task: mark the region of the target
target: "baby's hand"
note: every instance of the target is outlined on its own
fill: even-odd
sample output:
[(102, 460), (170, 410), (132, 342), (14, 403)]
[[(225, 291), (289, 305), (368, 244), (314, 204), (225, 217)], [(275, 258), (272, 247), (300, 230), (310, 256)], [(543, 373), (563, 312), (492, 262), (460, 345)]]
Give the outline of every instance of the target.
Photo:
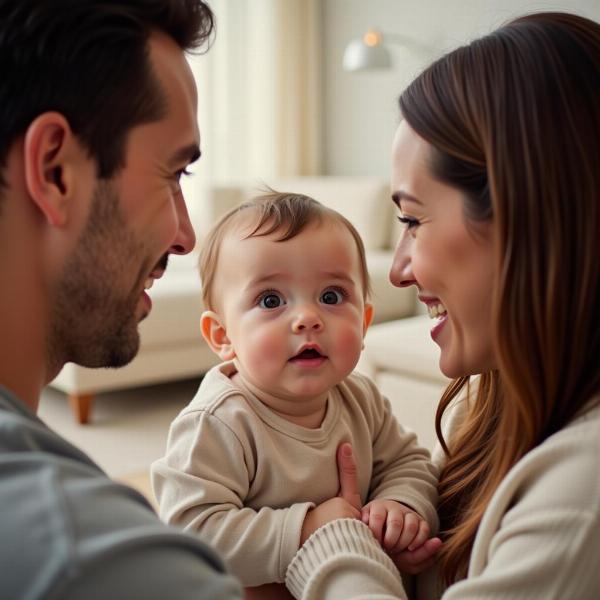
[(386, 551), (391, 554), (397, 554), (405, 550), (412, 551), (419, 547), (429, 538), (430, 530), (428, 523), (410, 508), (396, 501), (376, 499), (365, 505), (362, 510), (362, 521), (369, 526), (375, 537)]
[(398, 502), (389, 500), (373, 500), (362, 508), (362, 519), (369, 527), (382, 546), (391, 556), (400, 571), (412, 574), (418, 573), (428, 568), (433, 564), (435, 557), (443, 542), (438, 538), (429, 539), (430, 529), (427, 523), (422, 517), (406, 506)]

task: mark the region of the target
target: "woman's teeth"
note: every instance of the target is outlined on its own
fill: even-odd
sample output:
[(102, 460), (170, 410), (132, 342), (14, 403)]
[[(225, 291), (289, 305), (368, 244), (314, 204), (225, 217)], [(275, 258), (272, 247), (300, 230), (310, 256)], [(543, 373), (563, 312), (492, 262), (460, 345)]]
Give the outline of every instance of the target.
[(144, 289), (147, 290), (151, 288), (154, 282), (154, 278), (150, 277), (145, 281), (144, 285)]
[(439, 303), (437, 304), (431, 304), (427, 305), (429, 317), (432, 318), (436, 318), (445, 315), (447, 311), (443, 304)]

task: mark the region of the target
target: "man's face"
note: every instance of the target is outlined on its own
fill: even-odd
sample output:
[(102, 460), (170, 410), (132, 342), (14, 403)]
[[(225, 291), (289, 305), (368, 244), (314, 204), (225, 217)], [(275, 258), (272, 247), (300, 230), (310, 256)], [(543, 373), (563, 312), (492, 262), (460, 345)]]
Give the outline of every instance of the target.
[(163, 275), (169, 253), (184, 254), (193, 250), (195, 238), (179, 184), (181, 173), (199, 154), (199, 134), (196, 116), (196, 89), (191, 72), (179, 47), (169, 38), (155, 33), (149, 40), (150, 57), (155, 73), (166, 95), (166, 114), (158, 121), (134, 127), (128, 135), (125, 165), (111, 181), (97, 181), (86, 223), (58, 283), (53, 306), (48, 350), (51, 362), (59, 365), (69, 360), (88, 367), (121, 366), (133, 359), (139, 347), (138, 323), (150, 313), (152, 303), (145, 291), (155, 280)]

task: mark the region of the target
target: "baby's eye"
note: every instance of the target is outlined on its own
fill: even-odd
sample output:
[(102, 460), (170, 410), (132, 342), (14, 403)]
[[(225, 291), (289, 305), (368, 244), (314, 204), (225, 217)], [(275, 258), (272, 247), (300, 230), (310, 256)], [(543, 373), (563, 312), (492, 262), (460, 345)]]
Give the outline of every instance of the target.
[(321, 296), (320, 301), (324, 304), (333, 305), (338, 304), (342, 302), (344, 298), (344, 295), (341, 290), (329, 289), (325, 291)]
[(273, 309), (277, 308), (283, 304), (283, 299), (276, 293), (272, 292), (268, 292), (261, 296), (258, 303), (261, 308), (268, 309)]

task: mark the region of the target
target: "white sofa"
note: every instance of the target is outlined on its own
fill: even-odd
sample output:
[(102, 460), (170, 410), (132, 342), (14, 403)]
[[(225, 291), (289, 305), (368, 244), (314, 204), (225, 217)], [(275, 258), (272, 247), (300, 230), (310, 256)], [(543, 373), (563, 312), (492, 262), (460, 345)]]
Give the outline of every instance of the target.
[[(82, 424), (88, 421), (95, 393), (197, 376), (205, 372), (218, 361), (201, 338), (198, 319), (202, 311), (201, 286), (196, 268), (197, 254), (184, 257), (172, 257), (168, 272), (152, 288), (153, 309), (149, 317), (140, 324), (141, 344), (137, 357), (126, 367), (119, 369), (87, 369), (69, 362), (50, 385), (65, 392), (69, 397), (77, 418)], [(264, 182), (278, 191), (293, 191), (307, 194), (343, 213), (356, 226), (362, 237), (367, 251), (367, 260), (373, 285), (374, 323), (394, 321), (415, 314), (415, 295), (413, 290), (398, 290), (389, 283), (388, 274), (397, 233), (388, 183), (378, 179), (359, 177), (307, 177)], [(253, 182), (233, 185), (207, 187), (200, 196), (201, 200), (191, 211), (200, 246), (204, 235), (216, 218), (243, 200), (257, 193), (259, 186)], [(376, 377), (384, 379), (377, 360), (369, 361), (371, 341), (389, 338), (385, 331), (373, 327), (373, 334), (367, 338), (365, 368), (376, 370)], [(388, 341), (394, 343), (393, 335)]]

